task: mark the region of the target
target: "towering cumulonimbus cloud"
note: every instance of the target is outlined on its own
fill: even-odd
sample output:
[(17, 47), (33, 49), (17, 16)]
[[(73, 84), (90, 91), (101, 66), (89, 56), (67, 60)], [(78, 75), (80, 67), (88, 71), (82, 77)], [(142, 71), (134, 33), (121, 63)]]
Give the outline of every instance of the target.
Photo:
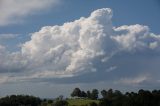
[[(0, 46), (0, 68), (8, 72), (13, 74), (7, 81), (13, 77), (15, 79), (17, 78), (23, 80), (39, 78), (57, 78), (72, 77), (91, 72), (106, 71), (105, 65), (107, 65), (110, 59), (119, 53), (131, 53), (139, 51), (143, 52), (144, 51), (149, 51), (151, 50), (155, 52), (160, 52), (160, 35), (156, 35), (149, 32), (149, 27), (137, 24), (128, 26), (126, 25), (118, 27), (114, 27), (111, 20), (112, 18), (112, 10), (108, 8), (103, 8), (93, 11), (90, 16), (86, 18), (82, 17), (79, 19), (72, 22), (67, 22), (60, 26), (57, 25), (53, 26), (47, 26), (43, 27), (40, 31), (33, 33), (30, 41), (25, 42), (22, 46), (21, 51), (16, 52), (12, 53), (2, 53), (5, 51), (4, 48)], [(18, 70), (19, 74), (14, 74)], [(100, 65), (103, 65), (103, 67), (100, 68)], [(118, 67), (115, 66), (117, 70)], [(6, 76), (5, 72), (3, 72)]]

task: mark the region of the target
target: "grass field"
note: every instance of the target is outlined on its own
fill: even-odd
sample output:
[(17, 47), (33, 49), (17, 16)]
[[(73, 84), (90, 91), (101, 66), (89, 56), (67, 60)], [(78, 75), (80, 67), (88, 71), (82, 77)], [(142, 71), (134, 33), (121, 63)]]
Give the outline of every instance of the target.
[(69, 106), (77, 105), (75, 106), (80, 106), (90, 104), (92, 102), (94, 102), (98, 104), (100, 102), (98, 100), (94, 100), (86, 99), (69, 99), (67, 100), (69, 104)]

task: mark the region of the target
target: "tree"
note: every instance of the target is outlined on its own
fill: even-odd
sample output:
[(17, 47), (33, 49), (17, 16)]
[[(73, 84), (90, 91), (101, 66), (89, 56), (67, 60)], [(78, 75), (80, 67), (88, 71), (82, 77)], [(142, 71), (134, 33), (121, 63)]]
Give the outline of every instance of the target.
[(101, 101), (100, 99), (99, 106), (111, 106), (111, 102), (107, 99), (102, 99)]
[(91, 98), (91, 92), (89, 91), (87, 91), (87, 97), (90, 98)]
[(86, 98), (87, 96), (86, 92), (85, 91), (81, 91), (81, 97), (82, 97)]
[(111, 89), (109, 89), (107, 93), (107, 97), (110, 101), (113, 97), (113, 90)]
[[(154, 90), (151, 92), (147, 90), (144, 90), (142, 89), (135, 93), (136, 92), (127, 92), (123, 94), (124, 93), (122, 93), (118, 90), (113, 91), (112, 89), (107, 90), (109, 91), (103, 90), (102, 89), (101, 94), (103, 98), (99, 99), (99, 103), (98, 106), (160, 106), (160, 90)], [(87, 92), (83, 91), (81, 91), (81, 97), (85, 97), (86, 94), (88, 98), (93, 99), (97, 99), (98, 97), (98, 91), (97, 89), (93, 89), (92, 92), (88, 91)], [(79, 92), (80, 90), (75, 89), (74, 92)], [(89, 106), (92, 105), (97, 105), (94, 103), (92, 104), (88, 104)]]
[(107, 98), (107, 91), (105, 90), (103, 90), (102, 89), (101, 94), (104, 99)]
[(94, 89), (92, 90), (91, 99), (97, 99), (98, 97), (98, 90), (96, 89)]
[(122, 94), (119, 90), (115, 90), (112, 95), (110, 99), (109, 99), (112, 106), (124, 106), (123, 103), (123, 98)]
[(0, 99), (0, 106), (36, 106), (40, 105), (42, 101), (41, 100), (40, 98), (32, 96), (26, 95), (10, 95), (12, 96), (8, 96), (1, 98)]
[(63, 100), (64, 96), (62, 95), (61, 95), (56, 99), (59, 100)]
[(51, 104), (53, 103), (53, 100), (49, 99), (51, 100), (48, 100), (48, 103)]
[(78, 96), (76, 97), (81, 97), (81, 90), (79, 88), (75, 88), (71, 94), (72, 97)]

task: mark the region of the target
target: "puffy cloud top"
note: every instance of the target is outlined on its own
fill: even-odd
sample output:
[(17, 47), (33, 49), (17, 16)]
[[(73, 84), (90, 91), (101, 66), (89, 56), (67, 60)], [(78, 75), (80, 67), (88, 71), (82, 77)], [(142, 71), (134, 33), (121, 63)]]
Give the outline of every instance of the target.
[[(94, 69), (93, 65), (94, 65), (92, 61), (96, 59), (102, 60), (104, 56), (111, 53), (112, 51), (108, 49), (111, 48), (112, 44), (106, 44), (112, 41), (109, 37), (113, 34), (112, 28), (111, 21), (112, 14), (111, 9), (105, 8), (93, 12), (90, 17), (86, 18), (82, 18), (73, 22), (67, 23), (61, 26), (51, 26), (43, 27), (40, 31), (33, 34), (30, 41), (26, 42), (23, 46), (22, 49), (22, 54), (26, 56), (30, 60), (34, 61), (35, 65), (41, 69), (41, 66), (44, 65), (46, 71), (56, 72), (59, 74), (63, 73), (72, 74), (83, 73), (87, 71), (90, 71)], [(107, 22), (102, 22), (105, 20)]]
[[(86, 18), (82, 17), (79, 19), (72, 22), (67, 22), (60, 26), (57, 25), (53, 26), (48, 26), (44, 27), (39, 31), (32, 34), (30, 41), (25, 42), (22, 46), (21, 51), (12, 53), (3, 53), (4, 51), (3, 47), (0, 46), (0, 68), (9, 72), (12, 73), (11, 79), (16, 77), (18, 79), (25, 80), (29, 79), (48, 78), (55, 78), (59, 77), (61, 78), (78, 76), (82, 74), (93, 72), (97, 72), (100, 70), (106, 72), (107, 68), (105, 67), (108, 63), (109, 59), (115, 56), (116, 54), (125, 52), (130, 53), (134, 52), (141, 51), (151, 50), (159, 52), (160, 48), (160, 36), (149, 32), (149, 28), (147, 26), (143, 26), (138, 24), (136, 25), (132, 25), (128, 26), (126, 25), (115, 28), (112, 24), (112, 10), (108, 8), (103, 8), (93, 11), (90, 16)], [(19, 74), (15, 74), (14, 72), (18, 71), (20, 69)], [(115, 69), (119, 69), (115, 65)], [(99, 66), (102, 65), (102, 67)]]

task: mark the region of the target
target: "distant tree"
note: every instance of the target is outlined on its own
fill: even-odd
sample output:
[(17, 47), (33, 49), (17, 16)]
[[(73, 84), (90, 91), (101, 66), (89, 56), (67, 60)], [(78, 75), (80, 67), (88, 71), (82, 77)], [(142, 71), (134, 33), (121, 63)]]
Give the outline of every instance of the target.
[(77, 97), (75, 96), (80, 97), (81, 97), (81, 90), (79, 88), (75, 88), (71, 94), (72, 97)]
[(105, 99), (100, 100), (100, 101), (98, 106), (111, 106), (111, 101), (109, 101), (109, 100), (105, 98)]
[(91, 99), (91, 92), (89, 91), (87, 91), (87, 97)]
[[(66, 99), (64, 99), (63, 95), (58, 96), (56, 99), (53, 100), (52, 106), (68, 106), (68, 103)], [(48, 106), (48, 105), (47, 104), (47, 106)]]
[[(123, 94), (124, 93), (120, 93), (122, 92), (118, 90), (113, 91), (115, 90), (109, 89), (108, 91), (104, 90), (101, 91), (101, 94), (103, 98), (99, 99), (99, 103), (98, 106), (160, 106), (160, 90), (154, 90), (151, 92), (147, 90), (140, 89), (137, 93), (135, 92), (127, 92)], [(98, 97), (98, 91), (97, 89), (93, 89), (92, 92), (88, 91), (86, 93), (87, 97), (91, 99), (97, 99)], [(84, 91), (81, 91), (81, 97), (84, 97), (85, 93)], [(88, 106), (94, 105), (93, 106), (97, 104), (92, 103), (94, 104), (88, 104)], [(76, 92), (80, 90), (75, 90)]]
[(53, 103), (53, 100), (48, 100), (48, 103), (51, 104)]
[(121, 91), (117, 90), (114, 91), (114, 96), (122, 96), (122, 95)]
[(107, 98), (107, 91), (105, 90), (103, 90), (102, 89), (101, 94), (104, 99)]
[(98, 97), (98, 93), (99, 93), (97, 89), (93, 89), (91, 95), (91, 99), (97, 99)]
[(81, 91), (81, 97), (82, 97), (86, 98), (87, 96), (86, 92), (85, 91)]
[(63, 100), (64, 96), (62, 95), (61, 95), (56, 99), (61, 100)]
[(113, 96), (113, 90), (111, 89), (109, 89), (107, 93), (107, 98), (110, 100), (112, 100)]
[(7, 96), (0, 99), (0, 106), (36, 106), (40, 105), (42, 101), (41, 100), (40, 98), (32, 96), (26, 95), (10, 95), (12, 96)]

